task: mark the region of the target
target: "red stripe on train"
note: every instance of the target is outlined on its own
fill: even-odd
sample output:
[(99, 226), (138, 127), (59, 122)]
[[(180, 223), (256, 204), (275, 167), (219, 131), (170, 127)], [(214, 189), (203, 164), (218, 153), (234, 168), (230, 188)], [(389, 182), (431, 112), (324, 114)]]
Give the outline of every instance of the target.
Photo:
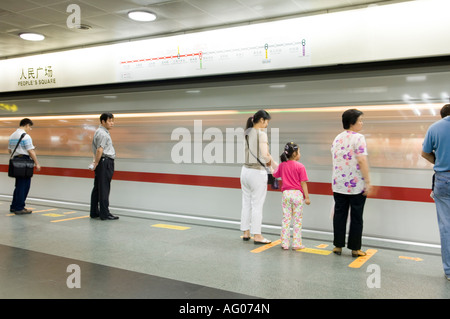
[[(157, 173), (139, 172), (115, 171), (113, 179), (115, 180), (139, 182), (158, 183), (195, 186), (229, 188), (240, 189), (240, 180), (236, 177), (229, 177), (209, 176), (178, 174)], [(430, 189), (382, 186), (373, 186), (373, 192), (370, 197), (378, 199), (420, 202), (425, 202), (432, 203), (433, 201), (430, 196)], [(95, 174), (87, 169), (44, 167), (36, 175), (61, 176), (83, 178), (93, 178)], [(331, 184), (320, 182), (308, 182), (308, 189), (310, 194), (323, 195), (332, 195)], [(8, 165), (0, 165), (0, 172), (8, 172)]]

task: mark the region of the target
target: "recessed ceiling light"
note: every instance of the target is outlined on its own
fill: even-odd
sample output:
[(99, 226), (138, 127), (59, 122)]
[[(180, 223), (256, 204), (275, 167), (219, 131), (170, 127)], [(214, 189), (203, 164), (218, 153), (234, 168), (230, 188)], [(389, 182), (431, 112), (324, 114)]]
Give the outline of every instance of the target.
[(22, 38), (22, 39), (30, 41), (41, 41), (45, 39), (45, 36), (41, 34), (35, 33), (22, 33), (18, 35)]
[(132, 11), (128, 13), (128, 17), (133, 20), (143, 22), (147, 22), (156, 20), (156, 16), (154, 13), (147, 11), (143, 11), (135, 10), (137, 11)]
[(84, 24), (81, 24), (77, 26), (77, 29), (80, 30), (84, 31), (92, 29), (92, 27), (88, 25)]

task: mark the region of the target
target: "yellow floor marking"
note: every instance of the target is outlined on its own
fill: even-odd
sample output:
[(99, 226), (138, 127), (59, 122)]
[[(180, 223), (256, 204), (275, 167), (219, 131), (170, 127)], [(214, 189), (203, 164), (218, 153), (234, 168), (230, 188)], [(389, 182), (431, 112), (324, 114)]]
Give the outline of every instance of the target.
[(33, 213), (38, 213), (50, 211), (54, 211), (58, 209), (54, 208), (53, 209), (49, 209), (37, 211), (33, 211)]
[(65, 219), (53, 220), (50, 222), (58, 222), (67, 221), (79, 219), (91, 217), (88, 215), (84, 216), (82, 216)]
[(60, 217), (65, 215), (52, 213), (48, 213), (46, 214), (42, 214), (42, 216), (55, 217)]
[(253, 253), (259, 253), (275, 246), (281, 244), (281, 239), (279, 239), (269, 244), (263, 245), (262, 246), (251, 251)]
[(329, 246), (328, 244), (321, 244), (314, 247), (318, 248), (325, 248)]
[(368, 260), (378, 251), (374, 249), (368, 249), (366, 252), (366, 256), (362, 256), (357, 258), (350, 264), (349, 265), (350, 268), (359, 268)]
[(417, 261), (423, 261), (423, 259), (421, 258), (415, 257), (399, 256), (400, 259), (405, 259)]
[(76, 213), (78, 212), (74, 211), (70, 211), (68, 212), (67, 212), (62, 213), (66, 215)]
[(322, 255), (328, 255), (332, 253), (332, 251), (326, 250), (317, 249), (309, 248), (303, 248), (305, 249), (301, 249), (295, 250), (301, 252), (317, 254)]
[(153, 227), (169, 229), (180, 230), (185, 230), (190, 229), (190, 227), (180, 226), (173, 225), (159, 224), (155, 224), (151, 226)]

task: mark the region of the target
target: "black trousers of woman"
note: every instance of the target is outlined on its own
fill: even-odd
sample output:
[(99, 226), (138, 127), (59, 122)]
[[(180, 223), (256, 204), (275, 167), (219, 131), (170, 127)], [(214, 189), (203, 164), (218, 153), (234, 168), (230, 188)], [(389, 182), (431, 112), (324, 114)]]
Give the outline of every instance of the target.
[(350, 195), (337, 193), (333, 193), (335, 204), (333, 221), (334, 235), (334, 239), (333, 244), (337, 247), (345, 247), (346, 226), (348, 218), (349, 210), (350, 208), (350, 226), (347, 247), (352, 250), (360, 250), (362, 243), (363, 217), (363, 212), (366, 199), (366, 196), (360, 194), (354, 195)]
[(111, 215), (109, 209), (109, 198), (111, 181), (113, 176), (114, 170), (114, 160), (112, 159), (103, 157), (100, 161), (95, 170), (95, 174), (94, 185), (91, 195), (90, 216), (91, 218), (100, 217), (101, 219), (105, 219)]

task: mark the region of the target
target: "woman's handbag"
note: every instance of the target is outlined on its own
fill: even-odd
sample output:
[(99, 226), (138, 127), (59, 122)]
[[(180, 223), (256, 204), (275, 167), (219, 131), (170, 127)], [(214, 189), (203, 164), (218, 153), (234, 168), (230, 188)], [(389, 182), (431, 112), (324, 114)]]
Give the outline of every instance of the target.
[(20, 138), (14, 150), (11, 155), (9, 162), (8, 176), (12, 177), (31, 178), (33, 175), (35, 162), (28, 156), (23, 156), (21, 155), (13, 157), (16, 150), (21, 141), (27, 133), (23, 133)]
[(279, 185), (278, 181), (273, 175), (270, 171), (270, 169), (260, 161), (260, 159), (253, 154), (250, 149), (248, 139), (248, 135), (245, 136), (246, 139), (249, 152), (253, 155), (259, 163), (259, 164), (263, 166), (267, 173), (268, 179), (267, 184), (272, 186), (270, 187), (275, 190), (278, 189), (279, 189)]
[(271, 173), (267, 172), (268, 176), (268, 184), (272, 186), (270, 187), (273, 189), (279, 189), (279, 186), (278, 181)]

